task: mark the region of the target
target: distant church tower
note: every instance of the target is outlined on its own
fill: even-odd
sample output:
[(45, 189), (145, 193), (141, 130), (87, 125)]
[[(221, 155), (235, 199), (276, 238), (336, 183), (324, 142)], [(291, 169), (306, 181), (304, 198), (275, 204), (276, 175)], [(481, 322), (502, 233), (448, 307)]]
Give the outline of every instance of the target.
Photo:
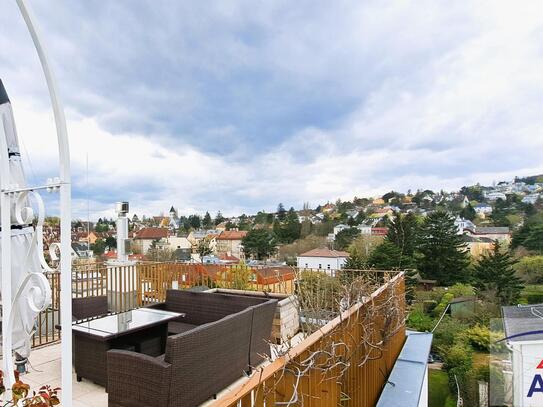
[(174, 231), (178, 230), (180, 226), (177, 212), (173, 206), (170, 208), (169, 215), (170, 215), (169, 222), (169, 226), (170, 230)]

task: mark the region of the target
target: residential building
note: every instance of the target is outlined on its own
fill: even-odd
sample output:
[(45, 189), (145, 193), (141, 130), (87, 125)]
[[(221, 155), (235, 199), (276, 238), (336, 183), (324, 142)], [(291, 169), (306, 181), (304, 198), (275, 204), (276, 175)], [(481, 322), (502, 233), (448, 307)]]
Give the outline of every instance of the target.
[(532, 204), (532, 205), (536, 203), (540, 197), (540, 194), (535, 193), (533, 194), (529, 194), (522, 198), (522, 202), (526, 204)]
[(486, 198), (491, 201), (494, 201), (498, 199), (501, 199), (505, 201), (507, 198), (504, 192), (490, 192), (486, 194)]
[(300, 268), (304, 268), (326, 270), (327, 273), (332, 274), (333, 271), (342, 269), (346, 262), (349, 256), (349, 253), (342, 251), (338, 251), (325, 248), (317, 248), (301, 254), (297, 257), (297, 266)]
[(243, 251), (242, 243), (242, 239), (247, 235), (247, 231), (232, 231), (224, 231), (220, 233), (216, 239), (216, 250), (217, 254), (226, 254), (234, 256), (241, 260), (245, 258)]
[(470, 229), (475, 230), (476, 227), (474, 223), (467, 219), (461, 218), (462, 217), (457, 217), (454, 222), (456, 227), (457, 227), (457, 233), (459, 234), (463, 234), (466, 229)]
[(333, 235), (335, 236), (340, 232), (346, 229), (349, 229), (349, 226), (344, 224), (338, 224), (340, 225), (336, 225), (333, 229)]
[(163, 247), (167, 245), (167, 240), (169, 232), (167, 228), (157, 227), (147, 227), (149, 228), (144, 228), (138, 231), (136, 235), (133, 239), (134, 248), (143, 254), (147, 253), (153, 242), (155, 242)]
[(486, 238), (492, 240), (492, 241), (497, 240), (503, 242), (509, 243), (511, 239), (511, 230), (507, 227), (471, 227), (464, 229), (464, 233), (470, 236), (481, 238)]
[(485, 203), (482, 203), (475, 205), (474, 209), (477, 214), (480, 215), (486, 215), (491, 214), (493, 209), (492, 206)]

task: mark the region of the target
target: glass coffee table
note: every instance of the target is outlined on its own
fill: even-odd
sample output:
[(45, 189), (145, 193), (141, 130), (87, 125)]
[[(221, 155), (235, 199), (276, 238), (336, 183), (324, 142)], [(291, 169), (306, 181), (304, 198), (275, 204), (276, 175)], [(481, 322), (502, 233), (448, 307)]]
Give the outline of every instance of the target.
[(107, 382), (107, 351), (111, 349), (125, 349), (147, 354), (151, 356), (157, 356), (164, 353), (166, 341), (168, 334), (168, 322), (175, 320), (182, 320), (185, 314), (150, 308), (141, 308), (133, 310), (105, 316), (85, 321), (76, 322), (72, 325), (73, 345), (73, 360), (78, 382), (84, 377), (98, 384), (105, 386)]

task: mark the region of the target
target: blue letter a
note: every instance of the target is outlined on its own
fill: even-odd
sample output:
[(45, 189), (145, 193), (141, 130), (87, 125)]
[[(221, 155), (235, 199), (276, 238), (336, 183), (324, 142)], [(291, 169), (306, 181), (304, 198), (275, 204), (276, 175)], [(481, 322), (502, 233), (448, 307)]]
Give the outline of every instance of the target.
[(535, 392), (539, 392), (543, 393), (543, 379), (541, 375), (540, 374), (536, 374), (533, 380), (528, 393), (527, 397), (532, 397), (533, 393)]

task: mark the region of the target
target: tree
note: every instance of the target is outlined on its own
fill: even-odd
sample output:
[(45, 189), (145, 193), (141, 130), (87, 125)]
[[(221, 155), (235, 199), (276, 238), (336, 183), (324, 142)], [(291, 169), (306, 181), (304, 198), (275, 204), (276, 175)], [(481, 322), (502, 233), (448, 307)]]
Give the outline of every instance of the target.
[(475, 285), (480, 292), (484, 292), (496, 297), (501, 305), (508, 305), (517, 301), (523, 287), (521, 279), (516, 276), (513, 266), (517, 263), (516, 260), (512, 259), (508, 252), (502, 250), (501, 244), (496, 240), (491, 251), (482, 255), (475, 267), (474, 271)]
[(213, 222), (209, 212), (206, 212), (206, 213), (203, 219), (202, 224), (203, 228), (208, 229), (212, 228), (213, 226)]
[(498, 198), (495, 203), (492, 213), (490, 217), (492, 221), (495, 226), (504, 226), (508, 227), (512, 225), (507, 216), (510, 212), (506, 202), (500, 198)]
[(469, 255), (466, 249), (466, 244), (463, 240), (462, 236), (457, 234), (457, 228), (454, 223), (454, 218), (445, 212), (441, 211), (437, 211), (432, 213), (426, 218), (421, 227), (418, 239), (418, 250), (420, 254), (418, 261), (417, 267), (424, 277), (437, 280), (439, 284), (448, 286), (458, 282), (469, 282)]
[(357, 269), (363, 269), (367, 268), (367, 265), (364, 258), (358, 251), (355, 247), (351, 252), (343, 268), (346, 269), (356, 270)]
[(157, 239), (152, 242), (146, 254), (146, 259), (157, 262), (171, 261), (174, 254), (172, 250), (160, 245), (160, 241)]
[(401, 249), (396, 245), (385, 240), (381, 245), (377, 246), (368, 259), (368, 264), (375, 269), (388, 270), (402, 268), (414, 268), (414, 263), (413, 258), (409, 256), (403, 255)]
[(460, 216), (465, 219), (472, 221), (474, 220), (476, 216), (476, 212), (469, 202), (468, 205), (462, 209), (461, 213), (460, 211)]
[(97, 255), (101, 255), (104, 253), (106, 246), (106, 244), (104, 240), (102, 239), (97, 239), (94, 244), (91, 244), (90, 247), (93, 251), (93, 253)]
[(285, 219), (286, 215), (286, 211), (282, 203), (279, 203), (277, 210), (277, 218), (281, 221), (283, 221)]
[(336, 234), (334, 242), (334, 248), (338, 250), (346, 250), (356, 237), (358, 237), (360, 233), (360, 230), (356, 228), (348, 228), (343, 230)]
[(203, 257), (211, 254), (212, 252), (208, 240), (204, 238), (199, 241), (197, 248), (197, 252), (199, 253), (201, 261), (203, 262)]
[(199, 229), (201, 225), (201, 221), (199, 216), (197, 215), (190, 215), (188, 219), (190, 226), (191, 227), (195, 229)]
[(527, 249), (543, 253), (543, 217), (536, 215), (529, 218), (525, 221), (524, 225), (514, 232), (512, 238), (511, 247), (516, 248), (521, 246)]
[(111, 249), (112, 249), (117, 246), (117, 239), (111, 236), (108, 236), (105, 240), (105, 245)]
[(218, 225), (224, 221), (225, 221), (225, 219), (222, 214), (221, 211), (218, 211), (214, 221), (215, 225)]
[(543, 256), (526, 256), (521, 258), (515, 266), (516, 273), (525, 283), (530, 284), (543, 284)]
[(400, 250), (401, 255), (406, 256), (413, 256), (417, 241), (418, 224), (415, 215), (411, 213), (403, 215), (399, 212), (396, 212), (388, 227), (388, 232), (386, 238), (387, 241), (396, 245)]
[(260, 260), (270, 256), (276, 252), (276, 244), (274, 235), (265, 229), (253, 229), (247, 233), (247, 234), (242, 240), (242, 244), (245, 255)]

